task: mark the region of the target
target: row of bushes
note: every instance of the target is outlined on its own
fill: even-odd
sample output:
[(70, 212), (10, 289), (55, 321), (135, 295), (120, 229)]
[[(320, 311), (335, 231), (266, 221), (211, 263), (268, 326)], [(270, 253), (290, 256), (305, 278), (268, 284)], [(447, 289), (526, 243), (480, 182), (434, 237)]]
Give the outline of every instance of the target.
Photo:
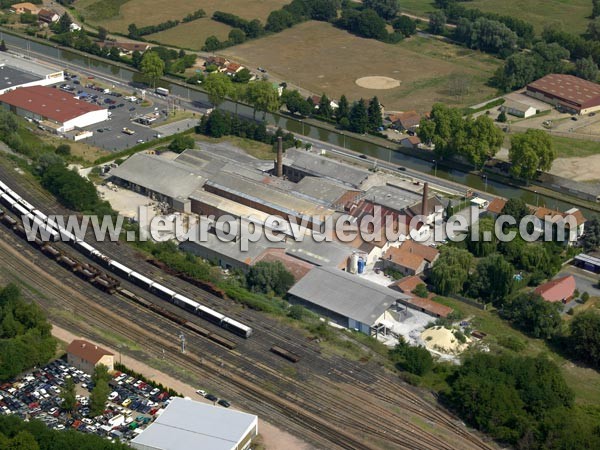
[(207, 15), (203, 9), (199, 9), (185, 16), (182, 20), (183, 24), (184, 23), (190, 22), (204, 17)]
[(176, 27), (180, 22), (179, 20), (170, 20), (163, 22), (156, 25), (150, 25), (142, 27), (138, 27), (133, 23), (128, 26), (128, 34), (130, 38), (134, 39), (138, 39), (143, 36), (160, 32), (172, 28)]

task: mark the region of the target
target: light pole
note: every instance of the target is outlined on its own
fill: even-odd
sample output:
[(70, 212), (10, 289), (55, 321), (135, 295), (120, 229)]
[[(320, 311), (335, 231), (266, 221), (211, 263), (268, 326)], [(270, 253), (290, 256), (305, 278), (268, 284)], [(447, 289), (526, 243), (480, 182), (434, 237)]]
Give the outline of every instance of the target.
[(483, 175), (485, 186), (485, 191), (487, 194), (487, 175), (485, 174)]
[(341, 133), (341, 134), (343, 138), (343, 146), (344, 150), (346, 148), (345, 141), (345, 137), (346, 137), (344, 133)]
[(536, 191), (533, 192), (536, 194), (536, 207), (537, 209), (539, 202), (538, 204), (539, 197), (537, 189)]
[(434, 159), (433, 161), (434, 165), (434, 176), (437, 177), (437, 160)]

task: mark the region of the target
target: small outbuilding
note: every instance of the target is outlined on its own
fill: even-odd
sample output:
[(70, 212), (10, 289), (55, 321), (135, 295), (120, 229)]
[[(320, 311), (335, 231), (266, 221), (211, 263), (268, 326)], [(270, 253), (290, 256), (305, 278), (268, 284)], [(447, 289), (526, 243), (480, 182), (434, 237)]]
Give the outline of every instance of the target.
[(540, 295), (543, 299), (549, 302), (559, 302), (566, 303), (573, 298), (574, 293), (576, 286), (575, 278), (571, 275), (568, 275), (563, 277), (552, 280), (537, 287), (534, 291), (535, 293)]
[(522, 118), (526, 118), (534, 116), (538, 112), (533, 106), (523, 103), (512, 100), (507, 100), (501, 107), (502, 111), (503, 111), (507, 114)]
[(114, 354), (109, 351), (90, 342), (85, 340), (81, 340), (77, 339), (72, 341), (67, 348), (67, 360), (70, 365), (89, 374), (93, 373), (96, 366), (101, 365), (105, 365), (111, 372), (114, 368)]

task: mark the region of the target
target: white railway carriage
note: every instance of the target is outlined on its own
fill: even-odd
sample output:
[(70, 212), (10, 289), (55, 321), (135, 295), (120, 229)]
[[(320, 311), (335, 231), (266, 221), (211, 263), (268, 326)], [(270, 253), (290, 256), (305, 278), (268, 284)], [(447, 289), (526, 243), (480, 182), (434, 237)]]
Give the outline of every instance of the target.
[(16, 196), (19, 198), (16, 198), (19, 203), (23, 206), (29, 211), (31, 211), (35, 209), (35, 207), (28, 202), (26, 200), (19, 196)]
[(247, 338), (251, 336), (253, 329), (231, 318), (226, 317), (221, 321), (221, 326), (243, 337)]
[(136, 272), (132, 271), (128, 276), (136, 282), (147, 288), (151, 288), (154, 282), (154, 281)]
[[(40, 211), (37, 209), (33, 209), (31, 212), (38, 218), (43, 221), (46, 222), (48, 219), (48, 217)], [(51, 226), (56, 229), (53, 225)]]
[(120, 274), (129, 277), (133, 270), (126, 266), (112, 259), (108, 261), (108, 263), (109, 267)]
[[(12, 206), (13, 210), (17, 213), (22, 216), (28, 216), (29, 218), (30, 214), (29, 211), (24, 208), (23, 206), (18, 203), (15, 202)], [(31, 217), (33, 217), (32, 214)]]
[(86, 254), (91, 255), (95, 254), (97, 251), (94, 247), (82, 240), (78, 239), (75, 244), (75, 245), (83, 250)]
[(173, 302), (177, 305), (189, 311), (194, 312), (195, 312), (199, 305), (198, 303), (180, 294), (176, 294), (173, 298)]
[(169, 299), (169, 300), (178, 294), (176, 292), (158, 283), (154, 283), (152, 286), (152, 289), (162, 296)]
[(212, 322), (219, 324), (226, 316), (203, 305), (198, 305), (197, 310), (197, 314), (202, 317)]
[(10, 189), (6, 184), (1, 181), (0, 182), (0, 191), (4, 191), (5, 192), (9, 190)]
[(4, 193), (0, 195), (0, 197), (4, 203), (8, 206), (12, 208), (14, 206), (13, 205), (17, 204), (16, 200), (14, 200), (8, 193)]

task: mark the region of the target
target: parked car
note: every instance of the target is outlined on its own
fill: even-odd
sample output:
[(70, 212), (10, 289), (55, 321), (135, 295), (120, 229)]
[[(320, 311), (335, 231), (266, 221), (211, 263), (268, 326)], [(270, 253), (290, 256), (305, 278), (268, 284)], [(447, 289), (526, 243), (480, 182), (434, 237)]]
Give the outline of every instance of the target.
[(208, 393), (210, 394), (205, 395), (205, 398), (213, 402), (217, 402), (218, 401), (218, 397), (214, 396), (215, 395)]
[(218, 402), (218, 404), (224, 407), (228, 408), (230, 407), (230, 403), (227, 400), (221, 399)]

